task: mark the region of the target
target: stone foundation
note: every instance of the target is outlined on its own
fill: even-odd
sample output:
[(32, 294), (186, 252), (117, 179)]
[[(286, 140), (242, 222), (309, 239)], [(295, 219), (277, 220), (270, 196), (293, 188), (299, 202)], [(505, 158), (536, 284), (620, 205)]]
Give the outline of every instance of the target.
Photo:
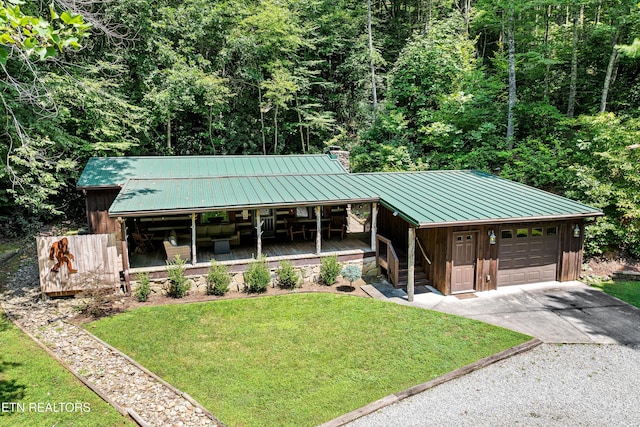
[[(343, 268), (348, 265), (355, 265), (362, 270), (362, 277), (365, 281), (369, 278), (377, 277), (377, 269), (375, 257), (370, 257), (359, 260), (343, 262), (342, 264)], [(312, 265), (296, 266), (294, 267), (299, 276), (303, 285), (306, 283), (314, 283), (319, 281), (320, 273), (320, 265), (316, 264)], [(204, 295), (206, 292), (206, 275), (199, 275), (197, 276), (187, 276), (191, 284), (190, 294), (200, 294)], [(232, 280), (229, 286), (230, 289), (240, 291), (244, 288), (244, 280), (243, 273), (231, 273)], [(156, 279), (151, 281), (150, 285), (153, 292), (164, 295), (166, 294), (165, 289), (168, 283), (168, 279)], [(276, 269), (271, 268), (271, 282), (275, 284), (276, 278)], [(134, 292), (137, 286), (137, 282), (131, 282), (132, 291)]]

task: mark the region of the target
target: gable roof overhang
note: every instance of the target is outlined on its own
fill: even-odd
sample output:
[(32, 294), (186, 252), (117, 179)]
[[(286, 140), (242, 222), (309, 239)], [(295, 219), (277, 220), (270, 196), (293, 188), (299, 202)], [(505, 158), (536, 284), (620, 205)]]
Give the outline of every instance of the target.
[(346, 174), (339, 174), (260, 176), (169, 179), (130, 179), (124, 186), (109, 209), (109, 216), (132, 217), (190, 213), (220, 210), (234, 210), (279, 207), (290, 207), (373, 202), (379, 201), (379, 197), (369, 189), (361, 187)]

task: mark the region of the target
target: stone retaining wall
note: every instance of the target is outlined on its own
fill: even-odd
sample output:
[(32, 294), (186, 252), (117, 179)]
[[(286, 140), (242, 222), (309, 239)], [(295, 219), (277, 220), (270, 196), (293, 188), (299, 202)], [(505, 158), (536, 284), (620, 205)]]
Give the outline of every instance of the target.
[(613, 273), (613, 278), (619, 280), (625, 280), (640, 281), (640, 272), (634, 271), (618, 271)]

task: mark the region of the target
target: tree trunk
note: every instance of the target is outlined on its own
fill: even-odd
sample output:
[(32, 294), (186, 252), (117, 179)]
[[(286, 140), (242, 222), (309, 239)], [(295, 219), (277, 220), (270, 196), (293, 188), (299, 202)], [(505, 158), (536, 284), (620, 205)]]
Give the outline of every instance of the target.
[(278, 114), (278, 107), (276, 104), (274, 112), (274, 147), (273, 152), (275, 155), (277, 151), (278, 141), (278, 118), (277, 120)]
[(610, 86), (612, 83), (612, 78), (615, 66), (618, 60), (618, 51), (615, 47), (618, 39), (618, 32), (616, 32), (613, 37), (612, 44), (612, 50), (609, 61), (605, 77), (601, 98), (600, 109), (600, 113), (604, 113), (606, 111), (608, 94)]
[(264, 117), (264, 113), (262, 103), (262, 94), (261, 89), (259, 84), (258, 83), (259, 103), (260, 116), (261, 130), (262, 142), (263, 154), (265, 155), (267, 154), (266, 149), (266, 137), (265, 132)]
[(305, 146), (304, 129), (302, 121), (302, 118), (299, 107), (299, 102), (297, 96), (295, 100), (296, 102), (296, 107), (298, 118), (299, 124), (298, 126), (301, 139), (301, 143), (302, 153), (305, 154)]
[[(551, 14), (552, 10), (550, 5), (546, 8), (545, 17), (545, 30), (544, 37), (545, 55), (545, 59), (548, 59), (548, 54), (549, 48), (548, 44)], [(543, 98), (546, 102), (549, 97), (550, 75), (550, 71), (551, 67), (548, 61), (545, 67), (544, 88), (544, 94)]]
[(371, 74), (372, 86), (373, 110), (374, 116), (377, 109), (377, 93), (376, 88), (375, 67), (373, 51), (372, 30), (372, 25), (371, 4), (371, 0), (368, 0), (368, 37), (369, 41), (370, 61)]
[(212, 136), (212, 106), (209, 106), (208, 111), (208, 129), (209, 139), (213, 152), (214, 156), (216, 154), (216, 150), (214, 142)]
[(572, 19), (573, 25), (572, 53), (570, 77), (570, 83), (567, 113), (568, 118), (574, 118), (575, 103), (577, 90), (577, 67), (578, 33), (578, 13), (574, 12)]
[(513, 148), (514, 128), (514, 112), (516, 101), (516, 86), (515, 63), (515, 49), (514, 26), (514, 11), (512, 6), (508, 12), (507, 38), (508, 40), (508, 64), (509, 86), (508, 114), (507, 123), (507, 133), (506, 137), (507, 141), (507, 148), (509, 149)]
[(171, 149), (171, 117), (169, 113), (167, 120), (167, 148)]
[(370, 59), (371, 78), (372, 84), (372, 99), (373, 111), (375, 115), (377, 108), (377, 93), (375, 73), (375, 67), (373, 46), (372, 25), (371, 0), (368, 0), (368, 22), (367, 26), (368, 30), (368, 36)]

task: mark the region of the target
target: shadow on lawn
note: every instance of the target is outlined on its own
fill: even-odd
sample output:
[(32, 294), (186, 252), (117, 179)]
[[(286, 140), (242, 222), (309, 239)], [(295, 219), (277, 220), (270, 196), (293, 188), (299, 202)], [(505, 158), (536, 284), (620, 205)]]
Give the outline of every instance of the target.
[[(0, 379), (0, 402), (16, 402), (24, 398), (26, 386), (17, 382), (15, 379), (7, 380)], [(7, 370), (23, 365), (20, 363), (0, 361), (0, 375)], [(0, 417), (4, 412), (0, 411)]]

